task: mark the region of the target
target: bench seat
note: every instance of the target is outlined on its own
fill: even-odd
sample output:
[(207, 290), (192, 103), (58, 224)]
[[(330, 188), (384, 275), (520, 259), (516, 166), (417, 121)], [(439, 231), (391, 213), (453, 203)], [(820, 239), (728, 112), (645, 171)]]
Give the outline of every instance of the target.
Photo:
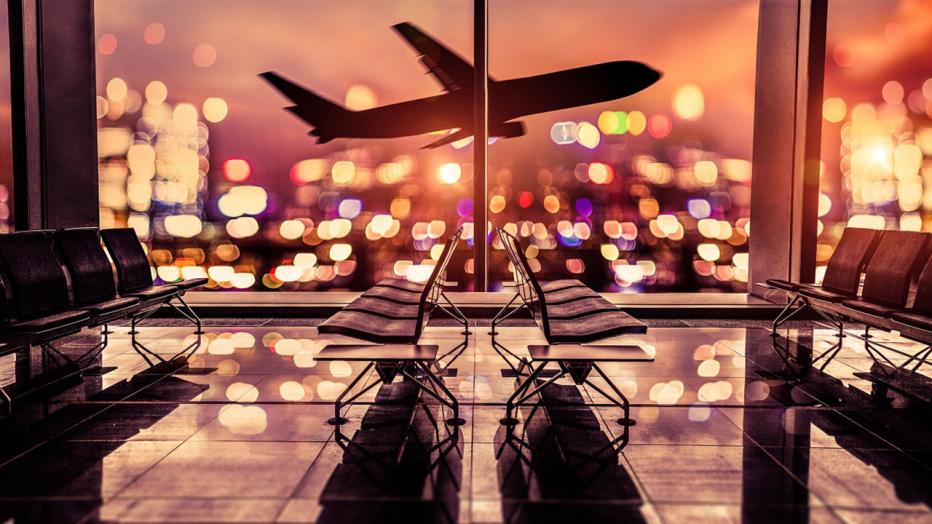
[(372, 298), (377, 298), (405, 305), (415, 305), (419, 304), (421, 297), (421, 292), (415, 292), (407, 291), (391, 287), (376, 286), (371, 288), (362, 294), (361, 297)]
[(590, 297), (554, 305), (548, 304), (547, 312), (548, 316), (551, 320), (566, 319), (572, 319), (594, 313), (598, 312), (619, 311), (616, 306), (601, 297)]
[(172, 285), (158, 285), (124, 293), (124, 296), (134, 297), (144, 301), (148, 301), (162, 299), (177, 294), (180, 289)]
[(646, 325), (621, 311), (612, 311), (608, 312), (600, 312), (573, 319), (550, 319), (550, 343), (582, 343), (595, 341), (610, 337), (628, 334), (644, 334), (647, 330)]
[(381, 280), (375, 284), (375, 287), (386, 287), (393, 288), (414, 293), (421, 293), (425, 287), (425, 283), (412, 282), (401, 278), (388, 278)]
[(851, 299), (842, 301), (841, 304), (846, 307), (876, 316), (882, 318), (887, 318), (894, 313), (901, 310), (900, 308), (887, 306), (867, 301), (861, 298), (856, 299)]
[(419, 304), (400, 304), (379, 298), (366, 296), (364, 295), (354, 300), (342, 309), (348, 311), (362, 311), (371, 313), (388, 318), (401, 319), (417, 319), (418, 316)]
[(97, 316), (104, 315), (136, 305), (140, 303), (140, 299), (133, 297), (121, 297), (97, 303), (78, 306), (89, 311), (92, 315)]
[(570, 288), (589, 288), (585, 284), (578, 280), (574, 279), (560, 279), (560, 280), (541, 282), (541, 288), (545, 293), (549, 293), (559, 291)]
[(6, 330), (18, 333), (38, 333), (58, 328), (72, 324), (79, 324), (88, 320), (90, 316), (89, 312), (84, 310), (69, 310), (32, 319), (15, 322), (5, 326)]
[(893, 312), (890, 316), (891, 319), (904, 324), (925, 330), (932, 331), (932, 317), (912, 311), (904, 311)]
[(577, 300), (591, 298), (601, 298), (596, 292), (587, 287), (582, 288), (578, 287), (572, 287), (553, 292), (544, 292), (545, 299), (548, 307)]
[(185, 291), (189, 290), (206, 285), (210, 280), (207, 278), (195, 278), (191, 279), (188, 279), (176, 282), (169, 283), (169, 285), (174, 286), (181, 289)]
[(343, 335), (373, 342), (388, 343), (416, 343), (418, 319), (390, 319), (377, 315), (360, 311), (348, 311), (344, 309), (336, 313), (318, 326), (318, 333)]
[(822, 288), (800, 288), (800, 294), (807, 297), (833, 303), (839, 303), (843, 301), (856, 298), (855, 295), (852, 295), (835, 292)]

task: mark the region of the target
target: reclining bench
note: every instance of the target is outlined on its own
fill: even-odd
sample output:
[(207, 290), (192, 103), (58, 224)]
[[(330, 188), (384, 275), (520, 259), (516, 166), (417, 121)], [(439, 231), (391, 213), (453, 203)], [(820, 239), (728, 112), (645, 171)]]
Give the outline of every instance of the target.
[[(520, 383), (507, 402), (506, 415), (501, 421), (503, 425), (514, 426), (519, 422), (514, 416), (516, 408), (562, 377), (569, 375), (576, 385), (586, 384), (622, 410), (624, 414), (617, 422), (625, 428), (623, 438), (627, 439), (627, 428), (634, 425), (629, 412), (630, 405), (627, 398), (599, 366), (597, 362), (651, 362), (655, 357), (637, 345), (591, 345), (587, 343), (625, 334), (643, 334), (648, 330), (646, 325), (625, 313), (584, 285), (576, 285), (571, 281), (560, 281), (561, 285), (551, 285), (548, 293), (534, 274), (517, 238), (499, 227), (498, 234), (514, 269), (516, 294), (523, 304), (518, 308), (528, 310), (546, 338), (548, 345), (528, 345), (529, 360), (515, 354), (497, 342), (494, 325), (492, 335), (493, 347), (518, 376)], [(589, 380), (589, 375), (594, 369), (611, 389), (612, 395)], [(537, 383), (550, 363), (557, 363), (559, 371), (542, 382)], [(511, 313), (498, 315), (496, 325)], [(517, 366), (511, 360), (517, 360)]]
[[(414, 283), (403, 284), (393, 280), (374, 287), (317, 327), (320, 334), (338, 334), (377, 343), (377, 345), (327, 345), (315, 356), (318, 361), (332, 361), (367, 362), (366, 366), (358, 373), (334, 403), (334, 417), (328, 421), (335, 426), (349, 421), (342, 415), (343, 408), (351, 405), (361, 396), (379, 384), (390, 384), (399, 374), (452, 411), (447, 423), (455, 427), (465, 422), (459, 415), (458, 401), (435, 371), (444, 372), (468, 345), (468, 321), (443, 292), (445, 271), (461, 238), (462, 228), (449, 238), (428, 280), (423, 285)], [(417, 344), (436, 307), (464, 325), (464, 340), (442, 355), (438, 355), (439, 346)], [(373, 367), (377, 376), (356, 392), (351, 394), (355, 387), (368, 376)], [(442, 298), (454, 309), (449, 310), (440, 304)], [(440, 363), (448, 357), (452, 357), (444, 364)]]

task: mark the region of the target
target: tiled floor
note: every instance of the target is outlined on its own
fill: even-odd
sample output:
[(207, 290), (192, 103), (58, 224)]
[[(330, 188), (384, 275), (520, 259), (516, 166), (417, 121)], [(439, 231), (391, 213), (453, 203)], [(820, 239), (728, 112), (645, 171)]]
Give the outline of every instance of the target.
[[(374, 390), (348, 411), (349, 422), (337, 432), (325, 422), (332, 414), (332, 402), (361, 367), (359, 363), (315, 361), (314, 357), (325, 344), (349, 340), (319, 336), (309, 322), (237, 319), (207, 328), (187, 366), (150, 366), (130, 345), (126, 328), (117, 328), (96, 367), (18, 402), (13, 417), (4, 419), (0, 456), (0, 522), (270, 522), (899, 522), (932, 522), (932, 420), (928, 409), (897, 397), (889, 406), (871, 396), (871, 382), (854, 373), (869, 370), (871, 362), (854, 337), (845, 338), (846, 350), (822, 372), (788, 368), (773, 349), (774, 341), (760, 323), (717, 323), (713, 326), (686, 320), (653, 324), (647, 335), (623, 337), (611, 342), (638, 344), (657, 352), (654, 363), (604, 364), (606, 372), (632, 402), (629, 443), (617, 453), (610, 444), (624, 432), (615, 422), (623, 414), (591, 388), (562, 381), (544, 390), (545, 407), (520, 412), (524, 422), (511, 435), (499, 422), (516, 381), (503, 376), (503, 362), (492, 349), (487, 326), (474, 327), (467, 346), (444, 381), (460, 400), (467, 424), (455, 430), (441, 423), (450, 414), (401, 380)], [(144, 327), (139, 339), (164, 359), (198, 340), (187, 326)], [(814, 346), (816, 355), (836, 341), (830, 330), (799, 329), (784, 331), (776, 343), (798, 352)], [(501, 343), (520, 354), (543, 339), (535, 327), (503, 327)], [(430, 327), (422, 342), (452, 348), (461, 338), (456, 327)], [(5, 364), (6, 373), (36, 373), (40, 356), (34, 351), (31, 363)], [(79, 355), (86, 340), (78, 340), (67, 351)]]

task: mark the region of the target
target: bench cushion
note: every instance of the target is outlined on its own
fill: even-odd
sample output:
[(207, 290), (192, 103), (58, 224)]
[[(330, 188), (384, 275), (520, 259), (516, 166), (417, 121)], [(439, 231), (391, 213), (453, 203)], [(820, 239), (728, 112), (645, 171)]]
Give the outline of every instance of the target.
[(388, 318), (404, 318), (415, 319), (417, 318), (419, 306), (416, 304), (400, 304), (379, 298), (363, 296), (361, 296), (343, 308), (347, 311), (361, 311), (376, 314)]
[(595, 292), (587, 287), (573, 287), (553, 292), (545, 292), (545, 300), (549, 311), (550, 306), (586, 298), (602, 298)]
[(617, 311), (618, 308), (606, 300), (600, 297), (595, 297), (591, 298), (585, 298), (564, 303), (552, 305), (548, 304), (547, 309), (548, 316), (551, 320), (558, 319), (570, 319), (599, 312), (610, 311)]
[(932, 317), (918, 313), (907, 311), (898, 311), (891, 314), (890, 318), (901, 323), (922, 329), (932, 331)]
[(800, 294), (807, 297), (834, 303), (838, 303), (844, 300), (856, 298), (854, 296), (838, 293), (821, 288), (800, 288)]
[(401, 290), (396, 288), (376, 286), (363, 293), (361, 297), (379, 298), (401, 304), (414, 305), (420, 304), (421, 292), (414, 292)]
[(318, 326), (318, 333), (344, 335), (374, 342), (416, 343), (417, 323), (416, 319), (389, 319), (380, 316), (359, 311), (353, 311), (341, 310)]
[(869, 302), (863, 299), (850, 299), (841, 302), (844, 306), (882, 318), (886, 318), (899, 310), (899, 309)]
[(578, 287), (586, 288), (587, 286), (579, 280), (573, 279), (563, 279), (559, 280), (544, 282), (540, 282), (541, 289), (546, 293), (554, 292), (569, 288)]
[(140, 299), (133, 297), (123, 297), (93, 304), (79, 306), (82, 308), (90, 311), (92, 315), (97, 316), (111, 313), (123, 309), (131, 307), (140, 303)]
[(194, 278), (192, 279), (188, 279), (177, 282), (170, 283), (171, 286), (174, 286), (186, 291), (192, 289), (206, 285), (210, 280), (207, 278)]
[(73, 310), (53, 314), (33, 319), (13, 323), (8, 326), (9, 330), (22, 333), (37, 333), (71, 324), (81, 323), (89, 318), (89, 311), (79, 310)]
[(621, 311), (609, 311), (596, 313), (573, 319), (550, 320), (550, 343), (584, 343), (625, 334), (642, 334), (647, 332), (647, 326), (641, 322)]
[(127, 296), (137, 298), (144, 301), (147, 301), (159, 299), (174, 295), (179, 292), (179, 288), (172, 285), (163, 285), (159, 286), (154, 286), (126, 293)]
[(421, 293), (426, 285), (425, 283), (418, 283), (399, 278), (388, 278), (380, 281), (375, 285), (379, 287), (388, 287), (416, 293)]

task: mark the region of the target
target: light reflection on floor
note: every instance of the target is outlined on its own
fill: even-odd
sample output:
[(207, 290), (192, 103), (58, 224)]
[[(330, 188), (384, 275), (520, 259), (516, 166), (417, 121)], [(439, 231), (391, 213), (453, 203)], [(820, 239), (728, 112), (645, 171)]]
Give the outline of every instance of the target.
[[(433, 420), (446, 418), (435, 402), (420, 404), (402, 381), (368, 392), (348, 413), (350, 421), (338, 434), (324, 421), (332, 415), (332, 402), (364, 365), (354, 362), (317, 362), (314, 355), (327, 344), (352, 341), (338, 336), (319, 337), (306, 321), (237, 321), (208, 328), (186, 369), (153, 371), (130, 346), (126, 328), (117, 328), (95, 371), (18, 404), (15, 419), (5, 420), (0, 471), (0, 521), (135, 521), (434, 522), (640, 521), (645, 522), (791, 521), (796, 522), (932, 521), (932, 428), (928, 413), (899, 397), (885, 405), (872, 396), (872, 383), (858, 373), (869, 370), (872, 362), (855, 337), (844, 338), (845, 350), (823, 372), (790, 370), (773, 349), (768, 330), (735, 322), (723, 326), (651, 327), (647, 335), (621, 337), (611, 342), (639, 344), (656, 352), (656, 362), (602, 366), (633, 403), (630, 444), (607, 460), (604, 444), (620, 435), (616, 421), (622, 414), (591, 388), (578, 389), (562, 382), (551, 390), (561, 403), (522, 412), (527, 449), (502, 447), (508, 436), (500, 424), (505, 399), (514, 391), (514, 379), (502, 377), (503, 362), (491, 348), (487, 327), (478, 327), (445, 382), (460, 400), (467, 425), (454, 432)], [(140, 336), (150, 351), (168, 358), (197, 340), (187, 327), (144, 327)], [(816, 356), (837, 341), (830, 330), (795, 327), (776, 340), (792, 349), (814, 347)], [(505, 327), (499, 341), (518, 353), (543, 340), (536, 327)], [(421, 341), (451, 348), (460, 341), (457, 327), (430, 327)], [(904, 351), (919, 347), (885, 333), (877, 336)], [(6, 363), (6, 376), (20, 368)], [(67, 349), (81, 352), (81, 340)]]

